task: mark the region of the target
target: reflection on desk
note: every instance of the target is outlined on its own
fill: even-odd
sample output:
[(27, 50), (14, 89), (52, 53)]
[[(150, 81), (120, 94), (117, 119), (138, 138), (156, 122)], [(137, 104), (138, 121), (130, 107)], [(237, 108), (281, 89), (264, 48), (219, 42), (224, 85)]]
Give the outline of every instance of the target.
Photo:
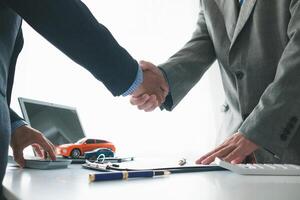
[[(204, 172), (185, 174), (178, 174), (172, 175), (166, 178), (138, 179), (123, 181), (116, 181), (88, 183), (88, 174), (92, 172), (90, 170), (82, 169), (81, 165), (72, 165), (67, 169), (60, 169), (47, 171), (43, 170), (21, 169), (12, 167), (8, 167), (5, 179), (3, 185), (10, 191), (16, 195), (19, 199), (30, 200), (52, 200), (57, 199), (70, 200), (80, 200), (88, 198), (105, 199), (114, 199), (151, 200), (156, 199), (189, 200), (199, 199), (208, 200), (255, 200), (280, 200), (284, 199), (295, 200), (300, 200), (300, 177), (293, 176), (289, 177), (284, 176), (280, 177), (270, 176), (244, 176), (235, 174), (229, 171), (208, 172)], [(143, 163), (150, 160), (136, 159), (132, 164), (139, 162)]]

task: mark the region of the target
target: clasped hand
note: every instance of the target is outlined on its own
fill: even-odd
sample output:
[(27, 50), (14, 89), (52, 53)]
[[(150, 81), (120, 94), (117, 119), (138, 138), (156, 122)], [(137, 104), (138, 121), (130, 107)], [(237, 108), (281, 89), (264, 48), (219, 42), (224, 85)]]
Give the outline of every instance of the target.
[(161, 71), (153, 64), (149, 62), (144, 61), (140, 61), (140, 65), (143, 71), (144, 80), (140, 87), (133, 93), (131, 99), (130, 98), (130, 103), (138, 107), (138, 109), (148, 112), (152, 111), (159, 106), (164, 102), (166, 97), (169, 92), (169, 87)]

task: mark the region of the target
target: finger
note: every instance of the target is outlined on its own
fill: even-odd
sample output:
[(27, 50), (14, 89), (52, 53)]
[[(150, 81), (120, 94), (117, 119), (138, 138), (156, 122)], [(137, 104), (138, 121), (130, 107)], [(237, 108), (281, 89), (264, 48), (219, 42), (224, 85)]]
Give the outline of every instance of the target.
[(212, 154), (216, 153), (217, 152), (223, 148), (227, 146), (228, 146), (232, 139), (231, 137), (227, 139), (220, 145), (212, 151), (206, 154), (196, 161), (196, 163), (202, 164), (201, 163), (201, 162)]
[(162, 84), (161, 83), (160, 88), (163, 92), (164, 96), (167, 96), (169, 92), (169, 88), (168, 84)]
[(51, 146), (53, 151), (55, 154), (56, 156), (56, 148), (51, 142), (50, 145)]
[(49, 153), (45, 151), (44, 153), (44, 157), (43, 157), (46, 161), (49, 157)]
[(32, 146), (34, 150), (34, 151), (39, 157), (43, 158), (44, 157), (43, 153), (40, 148), (40, 146), (36, 144), (32, 144)]
[(211, 155), (217, 152), (226, 146), (228, 144), (223, 144), (213, 150), (209, 152), (201, 157), (196, 161), (196, 164), (201, 164), (203, 160), (204, 160)]
[(246, 157), (238, 157), (231, 161), (232, 164), (239, 164), (243, 162), (245, 158)]
[(156, 109), (159, 105), (159, 104), (156, 100), (156, 103), (152, 105), (149, 109), (145, 109), (144, 111), (146, 112), (150, 112)]
[(243, 149), (239, 147), (235, 149), (224, 158), (223, 160), (227, 162), (231, 162), (236, 159), (240, 158), (244, 158), (247, 156), (243, 154)]
[(200, 163), (205, 165), (209, 164), (214, 161), (216, 157), (222, 158), (226, 156), (236, 148), (233, 146), (225, 146), (225, 147), (214, 153), (209, 156)]
[(132, 105), (136, 105), (137, 106), (142, 105), (146, 103), (146, 101), (148, 101), (150, 97), (148, 94), (143, 94), (142, 96), (138, 97), (133, 96), (130, 98), (130, 102)]
[(14, 149), (13, 153), (14, 159), (19, 165), (22, 169), (23, 168), (25, 167), (25, 160), (23, 154), (23, 149)]
[(139, 62), (140, 67), (141, 65), (142, 70), (150, 70), (154, 68), (152, 67), (155, 67), (152, 63), (142, 60)]
[(44, 138), (50, 146), (53, 152), (56, 152), (56, 148), (53, 143), (49, 141), (45, 136)]
[(46, 152), (48, 153), (51, 159), (52, 160), (56, 160), (55, 151), (54, 152), (50, 144), (42, 137), (41, 137), (37, 139), (36, 143), (40, 145), (45, 151)]
[(157, 100), (155, 95), (151, 95), (148, 101), (147, 101), (142, 105), (140, 105), (139, 104), (138, 109), (142, 110), (146, 110), (153, 106), (154, 105), (158, 104), (157, 103)]
[(32, 144), (31, 146), (32, 146), (34, 153), (35, 156), (41, 157), (41, 153), (42, 153), (36, 144)]
[(156, 105), (160, 105), (165, 101), (165, 97), (160, 95), (156, 95), (156, 102), (154, 102), (158, 104)]
[(162, 85), (161, 88), (163, 92), (164, 97), (166, 97), (169, 93), (169, 88), (166, 86)]
[(169, 92), (164, 91), (160, 89), (160, 91), (156, 93), (157, 100), (159, 105), (161, 105), (164, 101), (165, 103), (165, 99), (168, 93)]
[(56, 160), (56, 151), (54, 147), (53, 149), (52, 143), (48, 143), (50, 147), (50, 149), (51, 150), (47, 151), (47, 158), (51, 157), (49, 158), (52, 160)]
[(158, 104), (157, 100), (150, 100), (152, 101), (148, 101), (143, 105), (139, 106), (138, 109), (143, 110), (147, 112), (153, 110), (152, 108), (156, 108), (156, 104), (157, 106)]

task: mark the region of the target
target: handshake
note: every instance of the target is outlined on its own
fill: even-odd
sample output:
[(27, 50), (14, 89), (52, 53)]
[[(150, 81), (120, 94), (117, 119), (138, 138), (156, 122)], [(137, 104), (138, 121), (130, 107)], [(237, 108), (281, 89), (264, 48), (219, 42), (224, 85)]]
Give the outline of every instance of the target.
[(165, 99), (169, 92), (169, 86), (162, 72), (153, 64), (149, 62), (144, 61), (140, 61), (140, 67), (142, 68), (143, 72), (143, 82), (135, 91), (132, 95), (130, 101), (131, 104), (135, 106), (139, 109), (148, 112), (152, 111), (162, 104), (165, 100)]

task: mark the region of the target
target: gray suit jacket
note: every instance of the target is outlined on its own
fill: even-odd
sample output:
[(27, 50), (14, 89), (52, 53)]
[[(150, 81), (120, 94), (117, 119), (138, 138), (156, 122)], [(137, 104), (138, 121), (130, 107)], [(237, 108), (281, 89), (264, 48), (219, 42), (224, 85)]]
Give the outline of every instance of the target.
[(296, 0), (245, 0), (239, 12), (237, 0), (200, 0), (201, 10), (196, 30), (191, 40), (165, 63), (160, 66), (165, 73), (170, 85), (170, 95), (164, 104), (165, 109), (172, 110), (184, 97), (216, 59), (219, 63), (226, 99), (226, 111), (219, 138), (223, 139), (238, 131), (242, 132), (246, 137), (262, 147), (255, 153), (259, 162), (273, 162), (300, 163), (300, 131), (299, 127), (300, 109), (300, 1)]

